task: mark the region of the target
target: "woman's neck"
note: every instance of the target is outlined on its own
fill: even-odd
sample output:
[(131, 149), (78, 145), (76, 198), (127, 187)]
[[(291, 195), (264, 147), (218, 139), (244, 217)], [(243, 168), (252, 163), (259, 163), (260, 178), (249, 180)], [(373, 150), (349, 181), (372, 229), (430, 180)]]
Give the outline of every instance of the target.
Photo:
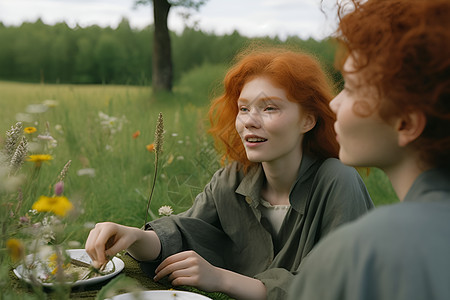
[(281, 164), (276, 165), (268, 163), (262, 163), (266, 179), (266, 181), (261, 192), (262, 197), (272, 205), (285, 205), (289, 204), (289, 196), (292, 186), (297, 178), (298, 173), (301, 161), (301, 158), (297, 163)]

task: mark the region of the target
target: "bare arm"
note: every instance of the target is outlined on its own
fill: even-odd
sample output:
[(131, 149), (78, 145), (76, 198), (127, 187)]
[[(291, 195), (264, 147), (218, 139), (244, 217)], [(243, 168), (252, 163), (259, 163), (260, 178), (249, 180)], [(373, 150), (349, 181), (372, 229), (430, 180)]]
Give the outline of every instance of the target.
[(173, 285), (187, 285), (196, 287), (205, 291), (214, 292), (222, 292), (236, 299), (267, 299), (267, 294), (265, 286), (260, 280), (249, 277), (227, 270), (213, 266), (194, 251), (185, 251), (173, 255), (167, 258), (159, 265), (155, 271), (156, 275), (154, 279), (156, 282), (167, 275)]

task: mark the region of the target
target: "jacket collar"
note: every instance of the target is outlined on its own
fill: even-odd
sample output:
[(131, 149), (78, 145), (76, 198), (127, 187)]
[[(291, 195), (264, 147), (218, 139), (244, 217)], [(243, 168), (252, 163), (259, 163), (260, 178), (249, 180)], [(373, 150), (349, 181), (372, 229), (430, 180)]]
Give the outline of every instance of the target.
[[(318, 168), (319, 164), (316, 163), (318, 159), (304, 153), (302, 159), (299, 169), (298, 176), (291, 189), (289, 198), (291, 206), (293, 209), (302, 214), (304, 213), (314, 176)], [(250, 169), (237, 188), (235, 192), (244, 196), (247, 203), (251, 206), (256, 208), (260, 204), (261, 192), (265, 176), (261, 163), (258, 165)]]
[(404, 199), (403, 202), (417, 202), (419, 201), (424, 202), (433, 201), (436, 197), (429, 197), (424, 195), (430, 192), (434, 192), (438, 191), (446, 193), (450, 193), (450, 171), (446, 170), (442, 168), (435, 168), (426, 171), (422, 173), (417, 177)]

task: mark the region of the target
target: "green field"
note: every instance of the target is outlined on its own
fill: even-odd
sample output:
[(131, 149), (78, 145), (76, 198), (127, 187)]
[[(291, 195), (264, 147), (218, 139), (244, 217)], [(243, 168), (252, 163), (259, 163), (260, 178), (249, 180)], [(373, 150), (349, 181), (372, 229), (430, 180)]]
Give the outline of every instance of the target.
[[(22, 198), (15, 193), (0, 192), (2, 206), (16, 206), (19, 198), (23, 199), (13, 222), (6, 221), (4, 228), (16, 228), (13, 223), (20, 216), (25, 215), (40, 195), (51, 196), (53, 187), (62, 168), (68, 161), (72, 161), (66, 177), (64, 194), (75, 205), (76, 213), (67, 217), (63, 238), (64, 242), (78, 242), (81, 248), (93, 223), (104, 221), (112, 221), (127, 225), (141, 227), (144, 223), (146, 206), (154, 171), (154, 153), (147, 150), (146, 145), (153, 143), (156, 122), (159, 112), (163, 113), (165, 129), (163, 151), (160, 157), (156, 188), (151, 203), (152, 217), (158, 217), (158, 208), (164, 205), (170, 205), (176, 213), (186, 210), (208, 181), (215, 170), (220, 167), (211, 139), (206, 133), (208, 124), (206, 115), (209, 98), (217, 86), (217, 79), (223, 76), (224, 66), (206, 66), (187, 75), (175, 86), (174, 93), (154, 96), (149, 87), (101, 85), (49, 85), (0, 82), (0, 143), (4, 142), (6, 130), (16, 123), (16, 117), (24, 121), (24, 127), (31, 126), (36, 128), (37, 132), (26, 135), (35, 154), (51, 154), (54, 159), (37, 169), (33, 162), (25, 162), (19, 173), (26, 177), (22, 187)], [(360, 172), (376, 205), (381, 205), (398, 201), (384, 173), (372, 168), (369, 173), (365, 170)], [(37, 138), (39, 134), (52, 136), (57, 142), (56, 146)], [(45, 100), (54, 100), (55, 106), (48, 107), (46, 111), (32, 112), (41, 109)], [(1, 255), (5, 254), (4, 242), (11, 232), (3, 232)], [(79, 175), (79, 170), (95, 170), (95, 175)], [(7, 210), (2, 208), (1, 218), (8, 220)], [(7, 270), (3, 268), (0, 275), (4, 275)], [(140, 135), (134, 138), (133, 134), (138, 131)]]

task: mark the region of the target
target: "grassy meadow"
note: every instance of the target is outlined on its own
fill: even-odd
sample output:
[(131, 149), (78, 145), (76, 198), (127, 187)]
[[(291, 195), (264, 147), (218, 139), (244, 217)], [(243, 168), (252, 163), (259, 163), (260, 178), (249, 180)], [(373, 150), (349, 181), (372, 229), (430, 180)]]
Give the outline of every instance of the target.
[[(78, 243), (78, 247), (82, 247), (92, 225), (97, 222), (112, 221), (131, 226), (141, 227), (144, 223), (146, 206), (154, 173), (155, 155), (146, 146), (153, 143), (156, 123), (159, 112), (163, 113), (165, 133), (162, 153), (159, 158), (157, 181), (151, 204), (152, 218), (158, 218), (158, 209), (165, 204), (171, 206), (176, 214), (186, 210), (213, 174), (220, 167), (211, 138), (205, 133), (208, 127), (207, 112), (209, 99), (220, 87), (219, 83), (225, 71), (225, 66), (204, 66), (187, 73), (176, 85), (172, 94), (153, 95), (150, 87), (102, 85), (59, 85), (0, 82), (0, 145), (4, 142), (5, 134), (20, 118), (26, 127), (35, 127), (37, 131), (26, 135), (32, 154), (50, 154), (54, 158), (38, 168), (31, 162), (25, 162), (20, 172), (27, 178), (22, 188), (23, 200), (17, 215), (26, 215), (34, 202), (42, 195), (51, 196), (59, 174), (66, 163), (72, 160), (64, 182), (64, 195), (75, 205), (76, 215), (68, 215), (64, 239)], [(361, 173), (377, 206), (397, 201), (389, 182), (382, 172), (372, 168), (369, 172), (362, 169)], [(52, 136), (55, 141), (51, 145), (37, 135)], [(44, 110), (41, 103), (48, 103)]]
[[(0, 120), (1, 140), (5, 136), (4, 132), (16, 123), (16, 117), (26, 114), (32, 118), (23, 125), (37, 127), (37, 132), (27, 136), (30, 140), (37, 139), (37, 135), (47, 133), (57, 140), (57, 146), (46, 151), (54, 157), (50, 162), (44, 162), (39, 172), (38, 183), (25, 196), (23, 210), (31, 206), (38, 196), (48, 194), (59, 173), (68, 160), (72, 160), (65, 183), (65, 195), (74, 200), (82, 213), (76, 219), (74, 239), (83, 242), (89, 231), (83, 224), (110, 220), (132, 226), (141, 226), (144, 221), (146, 205), (154, 172), (154, 153), (147, 150), (146, 146), (153, 143), (156, 122), (159, 111), (163, 113), (165, 130), (163, 149), (160, 159), (156, 186), (152, 200), (151, 209), (156, 218), (159, 206), (171, 205), (175, 213), (183, 211), (191, 205), (196, 194), (201, 191), (219, 165), (211, 138), (206, 133), (208, 122), (206, 118), (208, 100), (218, 81), (211, 80), (211, 73), (219, 79), (224, 68), (207, 68), (194, 74), (188, 74), (175, 88), (174, 94), (153, 97), (150, 87), (101, 85), (59, 85), (0, 82)], [(376, 169), (360, 171), (377, 206), (397, 201), (389, 182), (383, 173)], [(29, 105), (42, 103), (46, 100), (54, 100), (56, 105), (41, 113), (26, 113)], [(110, 128), (102, 126), (101, 113), (117, 120), (106, 120), (113, 123)], [(26, 173), (33, 172), (34, 164), (26, 161), (21, 172)], [(94, 169), (95, 174), (78, 175), (78, 170)], [(193, 86), (194, 76), (208, 78)], [(132, 138), (138, 130), (141, 135)]]

